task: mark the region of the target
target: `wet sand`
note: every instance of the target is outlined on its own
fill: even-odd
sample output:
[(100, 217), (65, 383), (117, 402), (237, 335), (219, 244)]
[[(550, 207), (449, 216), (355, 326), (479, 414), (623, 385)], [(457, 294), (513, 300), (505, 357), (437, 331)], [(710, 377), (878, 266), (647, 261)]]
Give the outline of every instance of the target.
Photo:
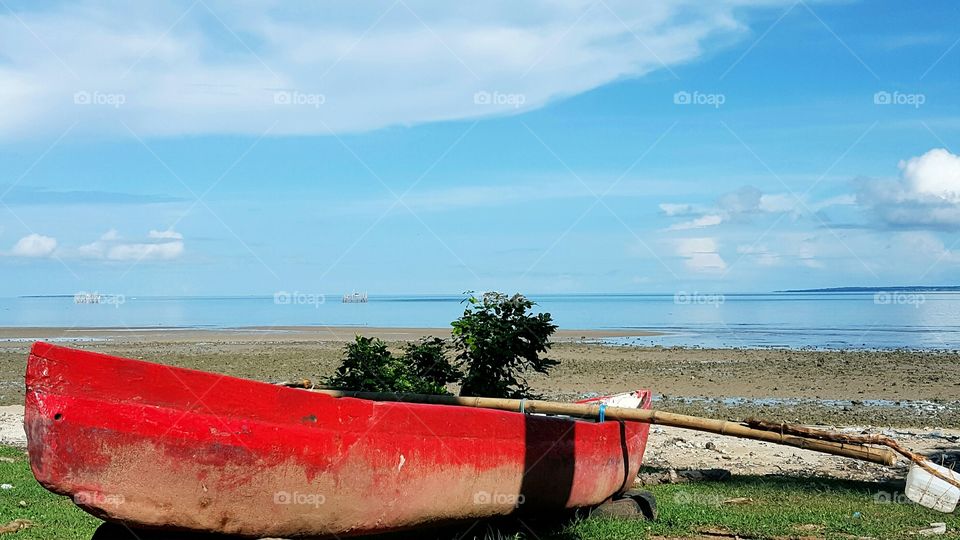
[[(221, 343), (296, 342), (330, 341), (337, 342), (352, 341), (356, 334), (391, 341), (415, 340), (428, 336), (450, 338), (451, 328), (425, 328), (342, 326), (254, 326), (222, 329), (138, 327), (124, 328), (67, 328), (45, 327), (0, 327), (0, 350), (12, 344), (42, 340), (57, 342), (107, 341), (114, 343), (134, 343), (138, 342), (179, 343), (216, 342)], [(559, 330), (553, 335), (556, 341), (564, 341), (613, 337), (655, 336), (663, 333), (638, 330)]]
[[(655, 406), (665, 410), (733, 419), (758, 416), (769, 420), (838, 425), (866, 425), (890, 427), (960, 428), (960, 355), (952, 352), (870, 351), (801, 351), (758, 349), (709, 349), (609, 346), (589, 342), (598, 338), (652, 335), (641, 331), (564, 331), (558, 332), (550, 356), (562, 362), (549, 376), (530, 376), (534, 389), (548, 398), (567, 400), (588, 395), (650, 387), (658, 396)], [(83, 329), (19, 328), (0, 329), (0, 405), (22, 404), (25, 357), (33, 339), (44, 339), (91, 350), (268, 381), (308, 378), (317, 381), (332, 373), (338, 364), (345, 344), (357, 333), (379, 337), (399, 347), (403, 342), (429, 335), (449, 337), (449, 329), (318, 327), (275, 327), (226, 330)]]

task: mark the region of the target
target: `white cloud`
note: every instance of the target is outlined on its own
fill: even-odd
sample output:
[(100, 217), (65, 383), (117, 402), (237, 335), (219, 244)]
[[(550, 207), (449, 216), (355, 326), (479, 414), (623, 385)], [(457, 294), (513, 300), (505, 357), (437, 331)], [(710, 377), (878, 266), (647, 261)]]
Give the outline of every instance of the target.
[(770, 213), (794, 213), (803, 208), (803, 204), (797, 197), (792, 194), (783, 193), (785, 194), (765, 194), (761, 196), (758, 205), (758, 209), (763, 212)]
[(804, 266), (816, 269), (821, 269), (826, 266), (818, 259), (817, 254), (811, 241), (803, 244), (799, 247), (798, 260)]
[(359, 213), (371, 213), (379, 215), (392, 208), (405, 215), (408, 208), (418, 213), (431, 212), (457, 211), (466, 208), (498, 207), (542, 201), (584, 199), (594, 201), (601, 193), (608, 197), (631, 198), (648, 198), (652, 190), (677, 191), (668, 181), (648, 178), (624, 179), (611, 189), (610, 183), (618, 181), (614, 176), (608, 179), (592, 179), (588, 182), (570, 179), (565, 174), (559, 178), (552, 176), (521, 176), (512, 176), (507, 183), (466, 184), (456, 185), (456, 181), (444, 182), (438, 187), (419, 187), (404, 195), (400, 204), (391, 196), (374, 199), (345, 198), (327, 213), (341, 212), (347, 215), (355, 215)]
[(809, 201), (792, 193), (777, 193), (767, 194), (752, 186), (744, 186), (737, 190), (721, 195), (714, 206), (698, 206), (693, 204), (661, 203), (659, 207), (667, 217), (692, 217), (693, 219), (672, 225), (665, 230), (677, 231), (706, 228), (730, 222), (743, 222), (754, 216), (766, 214), (789, 214), (795, 219), (804, 214), (815, 213), (832, 206), (854, 204), (855, 198), (851, 195), (840, 195), (817, 201)]
[(937, 147), (919, 156), (900, 161), (899, 166), (902, 176), (896, 181), (864, 179), (859, 180), (858, 203), (875, 214), (886, 226), (908, 228), (960, 228), (960, 157)]
[(746, 8), (788, 5), (792, 0), (731, 0), (707, 3), (684, 0), (524, 3), (496, 0), (475, 4), (388, 0), (360, 3), (343, 1), (318, 4), (246, 3), (240, 8), (225, 0), (192, 3), (187, 0), (153, 4), (83, 0), (5, 11), (0, 19), (0, 136), (60, 132), (78, 120), (77, 130), (128, 134), (123, 122), (141, 136), (222, 133), (261, 134), (271, 126), (271, 134), (319, 134), (368, 130), (387, 126), (515, 113), (626, 78), (700, 58), (708, 42), (728, 43), (746, 33)]
[(736, 191), (724, 194), (720, 196), (717, 202), (717, 207), (724, 212), (730, 214), (738, 214), (755, 213), (759, 211), (761, 198), (763, 195), (759, 189), (752, 186), (744, 186)]
[(812, 202), (808, 204), (809, 209), (814, 212), (818, 212), (826, 208), (836, 206), (851, 206), (857, 204), (856, 196), (852, 194), (843, 194), (822, 200), (823, 201)]
[(171, 239), (182, 240), (184, 235), (173, 230), (169, 229), (165, 231), (149, 230), (148, 237), (152, 239)]
[(47, 257), (53, 254), (57, 247), (57, 241), (55, 238), (34, 233), (21, 238), (13, 247), (10, 255), (22, 257)]
[(114, 229), (110, 229), (100, 237), (100, 240), (105, 241), (110, 241), (119, 240), (120, 236), (118, 232)]
[(110, 229), (93, 242), (79, 246), (76, 251), (79, 256), (85, 258), (102, 258), (108, 246), (120, 239), (119, 233), (114, 229)]
[(708, 214), (692, 220), (672, 225), (667, 229), (674, 231), (697, 229), (709, 227), (718, 225), (723, 222), (723, 216), (716, 214)]
[(173, 259), (178, 257), (183, 254), (184, 248), (183, 242), (177, 241), (172, 242), (154, 243), (142, 243), (122, 244), (111, 247), (106, 256), (108, 260), (120, 261), (154, 259)]
[(759, 265), (764, 266), (777, 266), (781, 261), (780, 254), (770, 251), (766, 245), (741, 245), (737, 247), (737, 253), (753, 260)]
[(718, 244), (714, 238), (702, 237), (704, 238), (685, 238), (676, 240), (676, 253), (685, 260), (685, 264), (688, 269), (698, 272), (716, 272), (725, 270), (727, 266), (725, 262), (718, 252)]
[(75, 250), (75, 255), (84, 258), (104, 259), (116, 261), (134, 260), (134, 261), (155, 259), (162, 260), (174, 259), (182, 255), (184, 251), (183, 235), (171, 229), (164, 231), (150, 230), (148, 236), (149, 242), (122, 242), (119, 233), (112, 229), (105, 233), (97, 240), (91, 243), (82, 245)]
[[(955, 264), (960, 262), (960, 254), (946, 247), (941, 239), (926, 231), (905, 231), (894, 235), (891, 242), (894, 252), (906, 257), (913, 261), (930, 261), (934, 264)], [(922, 267), (925, 273), (928, 267)]]
[(685, 204), (662, 203), (658, 206), (664, 214), (671, 217), (680, 216), (688, 216), (697, 212), (697, 210), (693, 205)]
[(732, 216), (741, 216), (764, 213), (773, 214), (798, 214), (806, 208), (806, 202), (791, 193), (776, 193), (770, 194), (761, 192), (758, 188), (751, 186), (744, 186), (738, 190), (721, 196), (718, 201), (718, 207), (726, 213)]
[(929, 151), (921, 156), (899, 161), (899, 166), (903, 180), (910, 192), (922, 197), (927, 196), (943, 199), (955, 204), (960, 202), (960, 156), (954, 155), (942, 148), (937, 148)]

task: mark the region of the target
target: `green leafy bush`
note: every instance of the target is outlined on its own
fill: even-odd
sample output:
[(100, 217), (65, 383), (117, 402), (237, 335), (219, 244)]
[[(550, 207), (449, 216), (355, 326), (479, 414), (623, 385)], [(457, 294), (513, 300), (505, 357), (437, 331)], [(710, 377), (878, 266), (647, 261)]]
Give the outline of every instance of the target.
[(395, 379), (396, 363), (385, 343), (376, 338), (368, 338), (357, 335), (354, 342), (347, 345), (345, 358), (334, 375), (325, 382), (332, 387), (354, 390), (371, 391), (389, 391), (393, 390), (391, 382)]
[(418, 393), (435, 394), (447, 394), (446, 385), (460, 380), (463, 374), (447, 359), (446, 352), (448, 348), (444, 340), (434, 337), (426, 337), (415, 343), (407, 343), (404, 347), (404, 354), (402, 358), (418, 384), (419, 388)]
[(495, 292), (483, 294), (481, 298), (472, 297), (468, 299), (469, 304), (461, 318), (452, 323), (454, 344), (458, 352), (457, 360), (465, 369), (460, 395), (474, 396), (520, 398), (535, 397), (523, 375), (530, 372), (546, 373), (560, 362), (540, 356), (550, 348), (549, 338), (557, 328), (549, 313), (533, 314), (531, 311), (535, 303), (519, 294), (511, 296)]
[(333, 376), (326, 380), (326, 384), (335, 388), (363, 391), (382, 392), (438, 394), (448, 394), (445, 384), (459, 380), (459, 373), (446, 357), (446, 344), (440, 338), (426, 338), (416, 343), (409, 343), (404, 346), (405, 355), (394, 356), (381, 339), (356, 336), (355, 341), (347, 346), (344, 360)]
[(433, 394), (448, 394), (446, 385), (462, 380), (461, 395), (473, 396), (521, 398), (535, 397), (524, 375), (531, 372), (546, 373), (559, 362), (540, 355), (550, 349), (549, 338), (557, 328), (549, 313), (535, 314), (531, 311), (535, 304), (521, 295), (508, 296), (501, 293), (486, 293), (480, 298), (471, 297), (463, 316), (452, 323), (453, 344), (457, 351), (456, 366), (447, 359), (447, 344), (441, 338), (429, 337), (404, 345), (402, 354), (395, 357), (381, 339), (358, 336), (346, 348), (344, 360), (334, 375), (325, 381), (330, 387), (361, 391)]

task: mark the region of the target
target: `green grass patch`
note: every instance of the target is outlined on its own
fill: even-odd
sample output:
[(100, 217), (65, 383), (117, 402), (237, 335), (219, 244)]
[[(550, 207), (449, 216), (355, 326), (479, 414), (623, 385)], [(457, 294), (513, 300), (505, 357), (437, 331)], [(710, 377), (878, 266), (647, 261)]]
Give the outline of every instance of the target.
[(31, 472), (27, 456), (23, 450), (0, 446), (0, 483), (13, 485), (12, 489), (0, 490), (0, 527), (14, 520), (21, 519), (29, 520), (32, 525), (15, 533), (0, 534), (3, 539), (20, 540), (89, 540), (100, 521), (77, 508), (69, 498), (52, 494), (37, 483)]
[[(946, 522), (948, 533), (935, 538), (960, 540), (960, 519), (955, 514), (942, 514), (906, 501), (901, 491), (903, 486), (829, 479), (761, 476), (735, 476), (725, 481), (652, 486), (651, 490), (656, 496), (660, 514), (657, 522), (638, 522), (593, 519), (572, 523), (562, 533), (568, 538), (605, 540), (660, 537), (680, 537), (693, 536), (702, 531), (725, 532), (751, 538), (794, 538), (799, 537), (832, 538), (869, 537), (884, 539), (917, 538), (916, 532), (927, 527), (933, 522)], [(736, 499), (749, 499), (738, 505), (727, 502)]]
[[(960, 518), (955, 514), (941, 514), (904, 501), (902, 495), (895, 495), (903, 486), (816, 478), (735, 476), (725, 481), (653, 486), (651, 490), (657, 497), (660, 515), (656, 522), (610, 519), (576, 519), (552, 524), (527, 519), (475, 524), (470, 530), (434, 531), (440, 536), (417, 531), (416, 538), (534, 538), (544, 540), (627, 540), (664, 537), (673, 538), (695, 537), (702, 531), (725, 532), (751, 538), (796, 538), (800, 537), (849, 539), (853, 537), (870, 537), (887, 540), (917, 538), (916, 532), (929, 526), (930, 522), (947, 522), (947, 534), (935, 538), (946, 540), (960, 540)], [(0, 490), (0, 526), (17, 519), (28, 519), (33, 525), (16, 533), (0, 534), (4, 540), (89, 540), (100, 521), (77, 508), (69, 499), (46, 491), (33, 478), (26, 455), (22, 450), (0, 447), (0, 483), (13, 485), (12, 489)], [(730, 499), (749, 499), (745, 504), (729, 504)]]

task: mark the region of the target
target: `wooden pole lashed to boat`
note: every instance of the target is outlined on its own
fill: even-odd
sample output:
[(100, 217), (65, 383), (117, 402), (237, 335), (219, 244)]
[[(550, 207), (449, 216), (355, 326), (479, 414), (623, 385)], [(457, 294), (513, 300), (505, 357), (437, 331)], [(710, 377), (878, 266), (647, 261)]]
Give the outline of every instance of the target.
[[(634, 421), (682, 428), (774, 443), (891, 466), (896, 462), (897, 456), (892, 450), (860, 444), (830, 441), (793, 434), (754, 428), (740, 423), (685, 415), (655, 410), (612, 407), (604, 407), (603, 414), (605, 418), (613, 420)], [(598, 418), (601, 413), (601, 403), (583, 404), (533, 400), (436, 395), (363, 392), (315, 389), (314, 391), (337, 397), (347, 397), (378, 401), (387, 401), (485, 408), (514, 412), (539, 413), (585, 418)]]

